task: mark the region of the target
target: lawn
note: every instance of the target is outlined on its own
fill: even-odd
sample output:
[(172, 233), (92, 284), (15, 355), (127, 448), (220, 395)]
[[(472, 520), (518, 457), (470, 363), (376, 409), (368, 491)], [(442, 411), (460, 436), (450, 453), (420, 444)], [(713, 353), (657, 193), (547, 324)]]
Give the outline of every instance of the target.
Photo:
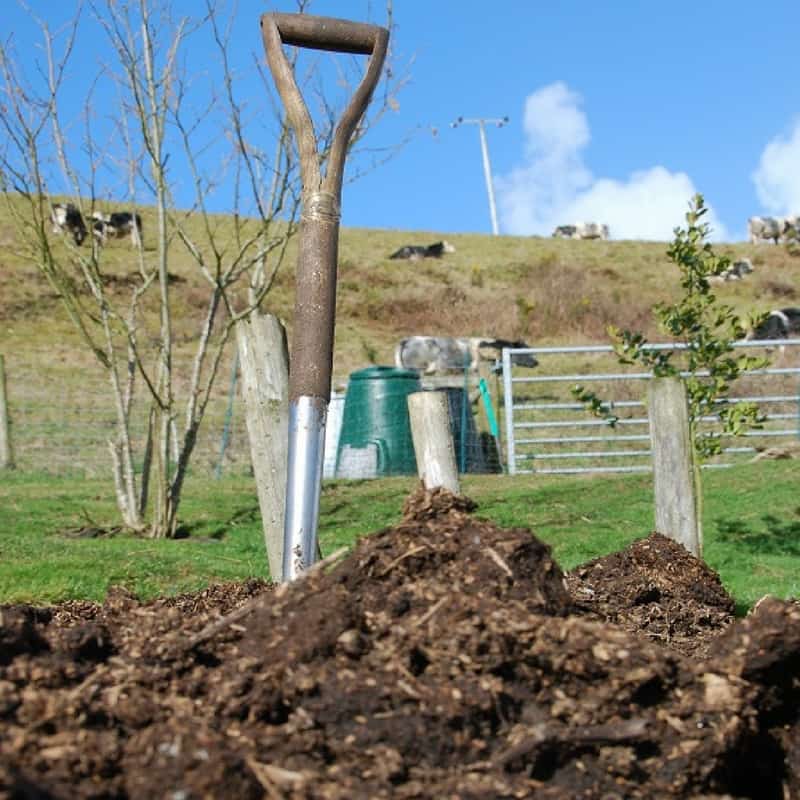
[[(116, 523), (112, 486), (105, 480), (7, 472), (0, 477), (0, 506), (3, 510), (0, 532), (0, 602), (44, 603), (79, 598), (102, 600), (109, 585), (122, 585), (143, 598), (194, 590), (213, 582), (268, 577), (258, 507), (251, 477), (227, 477), (217, 481), (197, 478), (188, 483), (182, 512), (184, 538), (157, 542), (124, 534), (96, 535)], [(800, 508), (796, 488), (798, 469), (793, 461), (773, 461), (705, 472), (704, 523), (707, 561), (718, 573), (743, 610), (765, 593), (783, 597), (800, 595)], [(503, 526), (525, 526), (553, 547), (556, 559), (566, 569), (621, 548), (652, 531), (652, 484), (647, 474), (609, 477), (469, 476), (463, 480), (463, 490), (480, 504), (477, 514)], [(328, 482), (323, 491), (320, 534), (323, 552), (354, 544), (358, 537), (399, 522), (404, 497), (416, 485), (413, 478)]]

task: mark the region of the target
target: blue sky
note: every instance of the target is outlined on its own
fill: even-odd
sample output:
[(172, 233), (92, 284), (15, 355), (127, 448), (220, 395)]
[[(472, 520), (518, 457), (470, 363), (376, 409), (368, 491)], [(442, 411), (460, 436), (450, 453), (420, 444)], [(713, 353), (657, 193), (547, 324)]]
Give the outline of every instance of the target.
[[(398, 98), (399, 107), (370, 132), (367, 146), (388, 146), (411, 135), (409, 143), (385, 166), (344, 188), (342, 221), (345, 226), (385, 228), (435, 233), (491, 231), (477, 128), (448, 126), (457, 117), (510, 117), (507, 127), (487, 129), (501, 233), (548, 235), (554, 225), (587, 220), (609, 223), (613, 238), (668, 239), (694, 190), (704, 192), (720, 239), (744, 239), (748, 215), (800, 213), (800, 89), (797, 78), (796, 4), (777, 0), (761, 11), (741, 2), (535, 2), (472, 3), (451, 1), (394, 0), (393, 58), (410, 79)], [(264, 10), (294, 10), (291, 0), (269, 3), (239, 0), (235, 43), (241, 89), (252, 109), (269, 108), (250, 68), (250, 53), (262, 53), (257, 19)], [(381, 0), (316, 0), (313, 13), (381, 22), (385, 16)], [(13, 32), (19, 53), (35, 39), (35, 31), (13, 0), (7, 0), (6, 29)], [(83, 39), (75, 64), (76, 74), (90, 75), (105, 55), (97, 36)], [(175, 0), (179, 13), (197, 13), (198, 0)], [(52, 16), (53, 0), (30, 0), (31, 7)], [(58, 14), (69, 14), (69, 2), (58, 4)]]

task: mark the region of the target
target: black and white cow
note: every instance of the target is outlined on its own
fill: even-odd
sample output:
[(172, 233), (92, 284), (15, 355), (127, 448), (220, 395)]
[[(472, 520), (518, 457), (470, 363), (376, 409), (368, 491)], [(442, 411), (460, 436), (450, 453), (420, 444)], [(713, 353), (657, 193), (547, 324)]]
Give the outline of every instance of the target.
[(746, 335), (746, 340), (784, 339), (800, 337), (800, 308), (790, 307), (771, 311), (762, 322)]
[(746, 258), (732, 262), (729, 267), (717, 275), (711, 276), (710, 280), (715, 283), (735, 281), (741, 280), (746, 275), (754, 273), (754, 268), (750, 259)]
[(107, 214), (96, 210), (92, 215), (93, 221), (93, 235), (99, 244), (105, 244), (108, 239), (123, 239), (130, 236), (132, 245), (136, 247), (142, 246), (142, 219), (138, 213), (126, 212), (114, 212)]
[[(401, 340), (395, 351), (395, 362), (397, 367), (417, 370), (427, 375), (468, 371), (476, 372), (481, 361), (493, 361), (500, 357), (503, 348), (529, 348), (527, 344), (520, 340), (514, 341), (473, 337), (412, 336)], [(533, 354), (517, 354), (511, 357), (516, 366), (532, 368), (539, 364)]]
[(439, 241), (427, 246), (413, 245), (407, 245), (400, 248), (388, 257), (394, 259), (419, 260), (425, 258), (440, 258), (446, 253), (455, 253), (455, 247), (447, 241)]
[(756, 244), (762, 241), (767, 241), (772, 240), (776, 245), (785, 234), (787, 222), (784, 218), (776, 217), (765, 217), (755, 216), (748, 219), (748, 235), (751, 243)]
[(78, 208), (72, 204), (66, 204), (56, 203), (51, 206), (51, 219), (53, 226), (53, 233), (63, 234), (64, 232), (71, 234), (76, 245), (80, 246), (84, 240), (87, 234), (87, 229), (82, 216)]
[(610, 234), (608, 225), (590, 222), (582, 222), (571, 225), (558, 225), (551, 236), (558, 238), (585, 239), (608, 239)]

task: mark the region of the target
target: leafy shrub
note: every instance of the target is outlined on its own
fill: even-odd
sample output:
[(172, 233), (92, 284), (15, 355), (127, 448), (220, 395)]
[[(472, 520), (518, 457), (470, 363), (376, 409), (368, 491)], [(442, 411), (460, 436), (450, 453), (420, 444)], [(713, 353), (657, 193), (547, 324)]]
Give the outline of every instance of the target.
[[(720, 452), (722, 434), (739, 435), (749, 428), (760, 427), (764, 419), (755, 402), (725, 403), (731, 383), (744, 372), (766, 366), (766, 359), (734, 353), (733, 342), (745, 336), (745, 324), (731, 306), (717, 302), (708, 278), (720, 274), (730, 266), (730, 258), (716, 254), (708, 241), (709, 227), (703, 219), (707, 212), (702, 195), (697, 194), (690, 203), (686, 228), (676, 228), (666, 255), (679, 269), (682, 294), (676, 302), (655, 304), (653, 311), (661, 329), (673, 341), (686, 343), (687, 350), (647, 350), (647, 338), (640, 332), (608, 326), (617, 356), (622, 364), (638, 364), (652, 371), (655, 377), (678, 376), (683, 372), (688, 396), (690, 424), (695, 451), (702, 460)], [(617, 421), (608, 414), (606, 405), (590, 391), (581, 386), (575, 386), (572, 394), (595, 415), (605, 416), (612, 425)], [(708, 414), (717, 416), (721, 424), (721, 432), (700, 429), (699, 421)]]

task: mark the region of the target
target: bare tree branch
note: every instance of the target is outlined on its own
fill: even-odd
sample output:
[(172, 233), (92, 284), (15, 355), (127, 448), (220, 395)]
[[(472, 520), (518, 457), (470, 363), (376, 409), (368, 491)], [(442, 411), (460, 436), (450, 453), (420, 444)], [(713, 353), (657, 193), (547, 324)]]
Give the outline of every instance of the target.
[[(79, 335), (107, 375), (116, 428), (108, 444), (117, 505), (125, 526), (158, 537), (174, 535), (187, 471), (237, 322), (267, 302), (297, 230), (302, 188), (298, 146), (260, 58), (254, 57), (249, 71), (263, 90), (252, 107), (244, 100), (236, 70), (233, 13), (236, 5), (204, 0), (198, 16), (175, 17), (175, 0), (79, 0), (74, 16), (55, 33), (39, 18), (43, 59), (26, 72), (10, 38), (0, 44), (0, 187), (19, 235), (21, 257), (34, 264), (58, 294)], [(130, 255), (128, 273), (121, 284), (111, 272), (102, 234), (102, 224), (93, 214), (112, 205), (116, 197), (132, 215), (142, 212), (156, 221)], [(73, 59), (85, 30), (104, 39), (111, 54), (94, 75), (84, 75), (84, 104), (75, 120), (67, 116), (66, 90), (75, 93)], [(340, 108), (326, 99), (313, 61), (300, 81), (315, 101), (316, 138), (299, 145), (319, 152), (320, 169), (328, 157)], [(190, 343), (177, 341), (171, 269), (182, 270), (189, 261), (192, 293), (202, 292), (197, 332)], [(89, 249), (66, 235), (55, 243), (50, 201), (64, 197), (88, 224)], [(345, 90), (358, 77), (358, 60), (346, 58), (338, 78)], [(392, 108), (395, 90), (386, 88), (373, 120)], [(395, 152), (391, 148), (363, 151), (375, 165)], [(147, 419), (143, 443), (134, 435), (133, 420)], [(372, 124), (358, 126), (350, 146), (358, 146)], [(223, 195), (230, 217), (211, 213)], [(203, 70), (192, 69), (191, 57), (203, 53)], [(296, 49), (287, 53), (290, 69), (298, 68)], [(310, 0), (295, 0), (300, 13), (312, 8)], [(192, 197), (184, 199), (186, 178)], [(217, 58), (210, 64), (209, 45)], [(205, 70), (214, 77), (205, 85)]]

